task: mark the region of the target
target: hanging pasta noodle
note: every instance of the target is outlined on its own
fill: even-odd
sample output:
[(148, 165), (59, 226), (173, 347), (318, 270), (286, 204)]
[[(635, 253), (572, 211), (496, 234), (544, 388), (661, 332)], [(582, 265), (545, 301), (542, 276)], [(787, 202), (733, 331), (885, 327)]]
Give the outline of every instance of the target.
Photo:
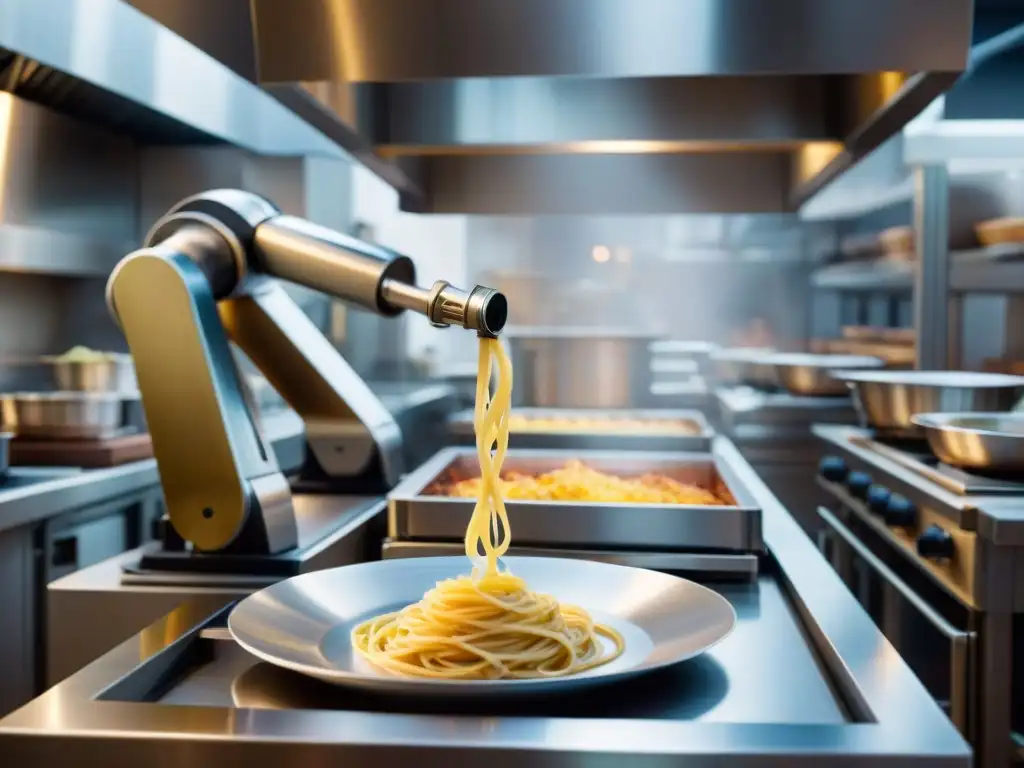
[[(380, 668), (399, 675), (433, 678), (475, 680), (552, 677), (573, 674), (613, 661), (624, 652), (624, 638), (611, 627), (595, 625), (587, 612), (576, 606), (561, 605), (551, 596), (531, 592), (523, 580), (500, 568), (499, 558), (506, 553), (511, 542), (511, 530), (501, 490), (500, 471), (508, 446), (513, 366), (498, 339), (480, 337), (474, 422), (481, 475), (479, 494), (465, 537), (466, 555), (474, 565), (471, 575), (439, 582), (421, 601), (397, 612), (378, 616), (354, 628), (351, 641), (358, 653)], [(497, 361), (498, 381), (492, 398), (489, 388), (493, 362)], [(614, 647), (606, 653), (598, 636), (609, 638)]]

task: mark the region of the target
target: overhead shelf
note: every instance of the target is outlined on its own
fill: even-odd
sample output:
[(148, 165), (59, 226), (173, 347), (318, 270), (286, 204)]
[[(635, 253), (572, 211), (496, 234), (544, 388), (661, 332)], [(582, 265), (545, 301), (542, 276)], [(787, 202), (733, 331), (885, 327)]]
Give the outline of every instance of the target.
[(9, 224), (0, 224), (0, 273), (52, 275), (66, 277), (89, 277), (106, 278), (119, 260), (138, 246), (132, 242), (98, 238)]

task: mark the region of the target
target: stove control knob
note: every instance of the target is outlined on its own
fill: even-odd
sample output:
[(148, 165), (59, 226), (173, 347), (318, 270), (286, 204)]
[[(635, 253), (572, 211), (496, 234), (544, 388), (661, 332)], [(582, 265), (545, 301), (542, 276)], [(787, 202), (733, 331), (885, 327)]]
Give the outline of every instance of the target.
[(917, 510), (915, 505), (908, 499), (898, 494), (891, 494), (882, 513), (885, 523), (891, 527), (912, 528), (916, 526), (917, 520)]
[(955, 543), (951, 535), (941, 527), (933, 524), (918, 537), (917, 544), (918, 555), (933, 560), (951, 560), (955, 554)]
[(841, 457), (831, 456), (824, 456), (819, 463), (819, 474), (826, 480), (833, 482), (842, 482), (846, 480), (849, 470), (844, 461)]
[(883, 486), (876, 484), (869, 486), (865, 500), (870, 511), (879, 515), (884, 515), (891, 496), (891, 492)]
[(862, 500), (866, 498), (868, 490), (872, 484), (872, 479), (868, 474), (857, 471), (849, 473), (846, 480), (846, 484), (849, 491), (854, 497)]

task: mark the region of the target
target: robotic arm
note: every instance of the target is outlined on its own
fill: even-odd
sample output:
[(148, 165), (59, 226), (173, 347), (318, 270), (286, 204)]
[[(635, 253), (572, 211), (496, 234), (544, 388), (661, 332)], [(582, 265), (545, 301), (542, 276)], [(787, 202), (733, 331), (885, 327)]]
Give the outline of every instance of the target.
[(125, 257), (115, 268), (107, 284), (107, 303), (132, 352), (170, 519), (177, 532), (201, 551), (275, 554), (296, 547), (297, 530), (290, 489), (260, 428), (230, 350), (229, 338), (243, 350), (305, 423), (309, 450), (302, 477), (319, 489), (376, 494), (391, 488), (401, 474), (400, 432), (389, 412), (273, 278), (286, 279), (391, 317), (407, 309), (422, 313), (437, 327), (456, 325), (486, 335), (497, 335), (505, 325), (508, 303), (498, 291), (478, 286), (467, 292), (440, 281), (428, 290), (416, 286), (414, 267), (409, 258), (282, 213), (266, 200), (239, 190), (214, 190), (181, 201), (153, 227), (143, 248)]

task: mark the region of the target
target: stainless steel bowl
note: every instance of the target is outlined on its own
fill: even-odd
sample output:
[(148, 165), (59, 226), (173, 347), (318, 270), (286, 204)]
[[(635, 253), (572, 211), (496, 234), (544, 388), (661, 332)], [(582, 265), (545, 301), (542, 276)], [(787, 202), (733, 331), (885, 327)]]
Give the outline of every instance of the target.
[(515, 370), (516, 382), (513, 392), (515, 405), (548, 408), (593, 408), (597, 409), (642, 407), (649, 398), (652, 380), (649, 344), (657, 337), (647, 333), (597, 328), (520, 328), (508, 328), (503, 335), (508, 341)]
[(90, 392), (49, 392), (45, 393), (18, 393), (6, 396), (14, 422), (13, 427), (19, 436), (53, 439), (93, 439), (114, 436), (123, 424), (123, 398), (120, 393)]
[(712, 363), (716, 382), (723, 385), (742, 384), (758, 387), (773, 387), (777, 385), (774, 368), (765, 364), (765, 359), (775, 352), (774, 348), (741, 347), (722, 349), (711, 353), (710, 358)]
[(863, 370), (859, 371), (834, 371), (832, 376), (848, 384), (853, 393), (855, 404), (867, 426), (884, 431), (924, 438), (924, 430), (911, 421), (916, 414), (927, 413), (972, 412), (1003, 412), (1012, 410), (1024, 392), (1024, 377), (992, 373), (955, 371), (882, 370)]
[(923, 413), (912, 417), (913, 423), (924, 430), (930, 447), (935, 455), (945, 463), (966, 469), (996, 471), (1024, 471), (1024, 413)]
[(818, 354), (790, 353), (780, 353), (768, 356), (767, 361), (774, 369), (776, 379), (781, 387), (792, 394), (800, 396), (843, 396), (849, 394), (849, 388), (845, 382), (836, 380), (831, 374), (836, 369), (856, 370), (861, 369), (880, 369), (886, 364), (880, 358), (867, 356)]
[(75, 392), (113, 392), (130, 393), (138, 390), (132, 358), (126, 354), (109, 353), (91, 360), (70, 360), (59, 357), (43, 357), (43, 361), (52, 367), (57, 388), (62, 391)]

